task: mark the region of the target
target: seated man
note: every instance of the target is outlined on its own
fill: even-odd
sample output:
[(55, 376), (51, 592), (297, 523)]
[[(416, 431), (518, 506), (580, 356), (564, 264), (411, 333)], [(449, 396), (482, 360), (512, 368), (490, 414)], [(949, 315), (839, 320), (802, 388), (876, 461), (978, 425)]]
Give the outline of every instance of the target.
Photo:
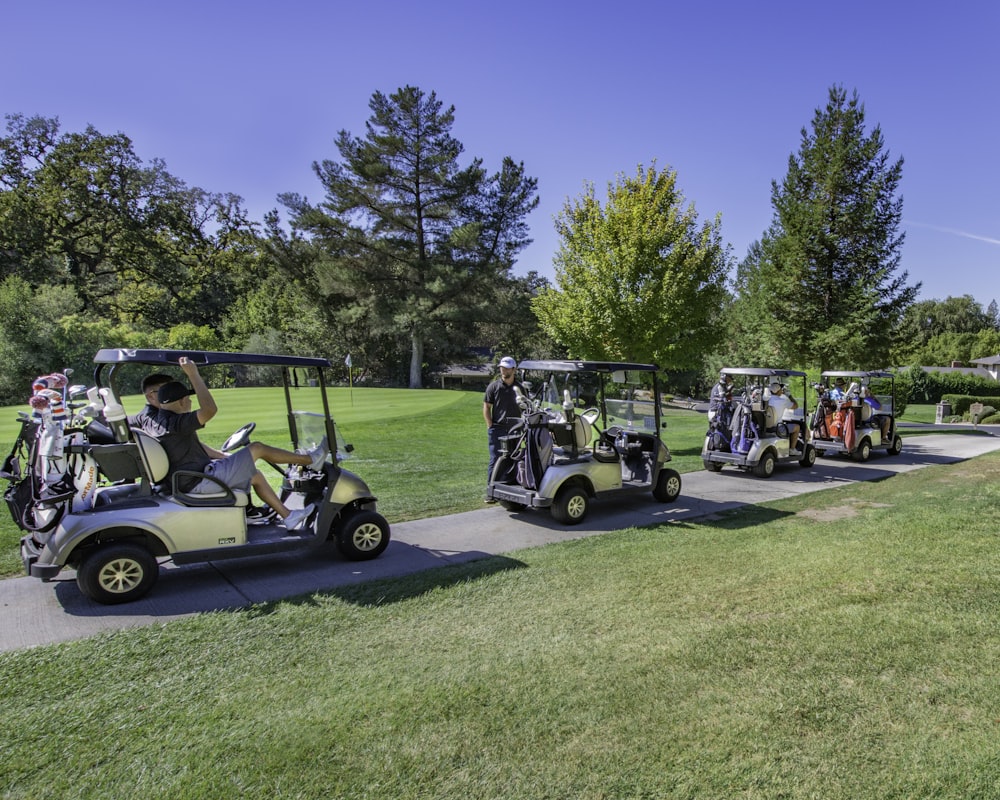
[(834, 382), (834, 386), (829, 390), (828, 395), (830, 399), (839, 402), (845, 399), (846, 395), (846, 391), (845, 389), (846, 383), (843, 377), (838, 376)]
[[(197, 433), (217, 412), (217, 406), (195, 363), (182, 356), (177, 363), (190, 380), (193, 389), (189, 389), (180, 382), (172, 381), (160, 386), (157, 395), (159, 409), (142, 427), (145, 431), (159, 440), (167, 453), (170, 463), (170, 475), (181, 469), (206, 473), (233, 489), (246, 491), (252, 485), (257, 493), (284, 521), (288, 531), (301, 526), (313, 510), (313, 506), (292, 511), (285, 506), (254, 463), (260, 458), (276, 464), (294, 464), (319, 469), (325, 461), (329, 451), (325, 441), (309, 452), (297, 453), (279, 449), (256, 441), (229, 456), (202, 445)], [(204, 480), (180, 488), (189, 493), (211, 493), (219, 489), (212, 481)], [(192, 411), (191, 394), (195, 394), (200, 402), (198, 411)]]
[(789, 431), (791, 449), (796, 449), (800, 431), (799, 422), (789, 419), (782, 419), (786, 410), (798, 409), (798, 405), (794, 398), (784, 392), (785, 387), (778, 382), (772, 382), (770, 386), (770, 397), (767, 403), (775, 409), (777, 421), (786, 425)]

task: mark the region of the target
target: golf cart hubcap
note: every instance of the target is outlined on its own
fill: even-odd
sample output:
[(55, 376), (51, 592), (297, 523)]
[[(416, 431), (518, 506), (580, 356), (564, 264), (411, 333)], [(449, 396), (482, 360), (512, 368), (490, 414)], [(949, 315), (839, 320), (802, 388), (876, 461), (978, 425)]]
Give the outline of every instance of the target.
[(109, 593), (118, 594), (124, 593), (133, 589), (141, 583), (144, 572), (142, 566), (132, 559), (122, 558), (112, 560), (101, 569), (98, 578), (101, 588)]
[(584, 514), (586, 510), (586, 499), (582, 496), (577, 495), (571, 498), (567, 506), (567, 513), (572, 518), (578, 518)]
[(382, 532), (378, 525), (373, 523), (368, 523), (357, 527), (352, 538), (353, 543), (358, 550), (367, 551), (373, 550), (380, 544), (382, 537)]

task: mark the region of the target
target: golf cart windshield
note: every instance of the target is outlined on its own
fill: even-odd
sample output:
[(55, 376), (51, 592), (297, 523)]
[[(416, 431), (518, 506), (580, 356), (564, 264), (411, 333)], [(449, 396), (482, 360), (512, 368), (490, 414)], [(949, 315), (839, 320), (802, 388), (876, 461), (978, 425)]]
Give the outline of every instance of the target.
[(656, 365), (605, 362), (522, 362), (523, 381), (531, 399), (541, 407), (558, 414), (565, 411), (567, 402), (576, 414), (591, 409), (599, 409), (602, 427), (616, 426), (637, 431), (657, 432), (663, 409), (657, 407), (659, 396), (655, 375)]

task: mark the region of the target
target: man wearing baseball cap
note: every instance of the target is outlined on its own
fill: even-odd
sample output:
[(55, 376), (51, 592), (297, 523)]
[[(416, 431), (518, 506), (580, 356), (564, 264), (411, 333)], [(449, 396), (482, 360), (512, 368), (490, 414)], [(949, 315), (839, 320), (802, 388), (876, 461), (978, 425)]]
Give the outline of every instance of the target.
[[(515, 387), (522, 388), (516, 377), (517, 364), (513, 357), (507, 356), (500, 359), (499, 364), (500, 376), (488, 385), (484, 396), (483, 415), (487, 427), (488, 439), (489, 461), (487, 483), (492, 479), (493, 470), (500, 453), (500, 438), (507, 435), (512, 425), (520, 419), (520, 414)], [(488, 503), (494, 501), (487, 499)]]
[[(179, 470), (189, 470), (210, 475), (233, 489), (248, 490), (251, 485), (261, 499), (277, 512), (288, 530), (294, 530), (306, 522), (314, 507), (292, 510), (285, 506), (255, 464), (260, 458), (275, 464), (295, 464), (320, 470), (329, 452), (326, 440), (312, 450), (302, 453), (294, 453), (255, 441), (229, 455), (204, 445), (196, 433), (217, 414), (217, 406), (195, 363), (182, 355), (177, 364), (189, 379), (193, 388), (189, 388), (179, 381), (170, 381), (160, 386), (157, 393), (159, 407), (154, 415), (143, 424), (143, 429), (160, 442), (167, 454), (170, 465), (169, 476)], [(217, 491), (219, 487), (209, 479), (181, 489), (193, 494)], [(197, 411), (192, 410), (191, 395), (197, 395), (199, 406)]]
[(798, 423), (791, 420), (783, 420), (784, 411), (798, 408), (797, 401), (790, 395), (785, 393), (785, 386), (779, 382), (775, 381), (770, 384), (770, 396), (768, 401), (769, 405), (775, 408), (777, 420), (784, 422), (789, 432), (790, 446), (793, 450), (797, 448), (800, 432)]

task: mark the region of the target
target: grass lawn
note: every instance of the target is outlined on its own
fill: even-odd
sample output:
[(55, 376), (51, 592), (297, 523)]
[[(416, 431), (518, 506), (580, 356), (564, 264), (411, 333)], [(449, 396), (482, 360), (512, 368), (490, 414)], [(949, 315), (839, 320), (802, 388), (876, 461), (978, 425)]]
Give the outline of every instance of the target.
[(0, 656), (0, 794), (9, 798), (386, 798), (809, 798), (861, 800), (868, 798), (994, 798), (1000, 785), (1000, 574), (995, 512), (1000, 499), (1000, 452), (963, 463), (933, 467), (730, 512), (714, 518), (618, 532), (236, 612), (220, 613)]

